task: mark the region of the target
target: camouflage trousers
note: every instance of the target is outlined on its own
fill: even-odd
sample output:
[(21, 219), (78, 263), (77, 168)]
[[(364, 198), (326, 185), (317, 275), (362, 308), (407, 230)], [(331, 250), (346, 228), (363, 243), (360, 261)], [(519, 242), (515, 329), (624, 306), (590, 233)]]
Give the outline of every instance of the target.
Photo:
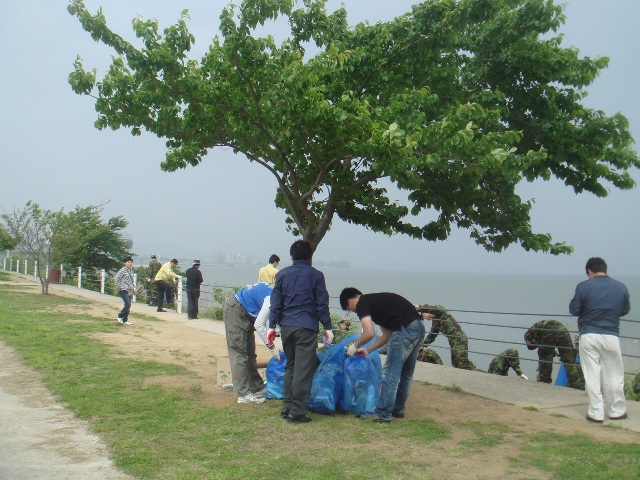
[(451, 359), (452, 366), (456, 368), (470, 370), (476, 370), (476, 366), (470, 360), (468, 356), (468, 341), (465, 335), (464, 337), (450, 337)]
[[(568, 381), (567, 386), (574, 389), (585, 390), (585, 382), (581, 367), (576, 364), (575, 356), (575, 352), (573, 348), (567, 348), (559, 347), (560, 358), (565, 367)], [(538, 349), (539, 362), (537, 372), (537, 381), (544, 383), (552, 383), (552, 378), (553, 360), (555, 356), (555, 348), (544, 347)]]

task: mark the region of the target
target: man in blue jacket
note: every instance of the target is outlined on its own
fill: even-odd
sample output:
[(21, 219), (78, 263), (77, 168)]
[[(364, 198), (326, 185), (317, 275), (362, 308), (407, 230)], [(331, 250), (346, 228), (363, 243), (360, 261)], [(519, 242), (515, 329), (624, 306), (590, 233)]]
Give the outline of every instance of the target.
[(603, 258), (593, 257), (588, 260), (585, 269), (589, 279), (578, 284), (569, 306), (570, 313), (578, 317), (578, 328), (580, 333), (579, 352), (586, 385), (586, 390), (589, 400), (589, 406), (586, 420), (595, 423), (603, 423), (604, 413), (603, 394), (609, 405), (608, 415), (610, 420), (623, 420), (627, 418), (624, 390), (624, 368), (619, 339), (619, 331), (620, 317), (626, 315), (630, 310), (629, 292), (624, 284), (607, 276), (607, 266)]
[(310, 265), (313, 251), (308, 241), (298, 240), (291, 245), (290, 254), (294, 264), (278, 272), (271, 298), (268, 341), (274, 343), (276, 335), (276, 324), (281, 326), (281, 339), (287, 362), (285, 370), (283, 404), (281, 416), (292, 423), (309, 423), (312, 419), (305, 415), (311, 391), (313, 376), (319, 362), (316, 354), (319, 323), (323, 325), (325, 332), (325, 344), (330, 344), (333, 339), (332, 325), (329, 312), (329, 297), (325, 283), (324, 275)]

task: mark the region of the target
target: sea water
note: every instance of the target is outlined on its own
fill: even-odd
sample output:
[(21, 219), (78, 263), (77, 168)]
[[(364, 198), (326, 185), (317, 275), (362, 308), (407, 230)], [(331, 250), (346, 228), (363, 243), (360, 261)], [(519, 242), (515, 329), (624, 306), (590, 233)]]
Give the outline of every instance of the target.
[[(577, 284), (586, 279), (586, 275), (549, 275), (460, 273), (358, 270), (333, 268), (323, 268), (330, 297), (330, 312), (344, 314), (339, 305), (338, 296), (343, 287), (356, 287), (364, 293), (391, 292), (400, 294), (415, 304), (427, 303), (441, 305), (450, 310), (469, 338), (470, 358), (478, 368), (486, 370), (491, 360), (506, 348), (515, 347), (520, 353), (522, 371), (534, 381), (537, 364), (537, 351), (529, 351), (524, 344), (524, 332), (534, 323), (543, 319), (554, 319), (564, 323), (571, 332), (577, 332), (576, 318), (568, 315), (568, 306)], [(626, 373), (640, 370), (640, 346), (640, 284), (640, 277), (614, 277), (627, 285), (631, 296), (631, 310), (621, 323), (620, 333)], [(257, 282), (257, 266), (201, 265), (205, 285), (242, 286)], [(442, 358), (445, 364), (450, 365), (447, 337), (439, 334), (432, 346)], [(428, 332), (432, 323), (426, 320), (425, 325)], [(554, 365), (554, 376), (558, 366)]]

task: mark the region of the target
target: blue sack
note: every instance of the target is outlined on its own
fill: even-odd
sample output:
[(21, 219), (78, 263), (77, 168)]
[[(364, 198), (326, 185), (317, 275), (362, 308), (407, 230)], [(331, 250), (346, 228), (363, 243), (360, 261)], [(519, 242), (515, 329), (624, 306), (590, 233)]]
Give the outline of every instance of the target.
[(379, 400), (382, 380), (382, 369), (380, 356), (377, 350), (365, 356), (361, 356), (355, 355), (344, 360), (344, 383), (343, 396), (340, 402), (340, 408), (346, 412), (352, 413), (358, 415), (367, 415), (373, 413)]
[(343, 379), (343, 366), (344, 356), (343, 349), (338, 346), (329, 345), (325, 348), (328, 354), (316, 371), (313, 378), (311, 392), (308, 404), (309, 409), (318, 413), (329, 414), (334, 412), (337, 404), (341, 396)]
[(286, 365), (286, 358), (284, 352), (279, 352), (281, 361), (276, 360), (275, 358), (271, 358), (267, 364), (266, 375), (267, 382), (265, 390), (265, 399), (282, 399), (284, 394), (284, 377)]
[(318, 413), (327, 414), (333, 413), (339, 405), (342, 395), (344, 381), (343, 366), (345, 358), (344, 351), (344, 347), (349, 343), (353, 342), (359, 338), (359, 334), (355, 334), (345, 338), (341, 342), (336, 345), (329, 345), (323, 348), (318, 349), (317, 355), (321, 362), (314, 375), (312, 383), (312, 388), (308, 404), (309, 409)]

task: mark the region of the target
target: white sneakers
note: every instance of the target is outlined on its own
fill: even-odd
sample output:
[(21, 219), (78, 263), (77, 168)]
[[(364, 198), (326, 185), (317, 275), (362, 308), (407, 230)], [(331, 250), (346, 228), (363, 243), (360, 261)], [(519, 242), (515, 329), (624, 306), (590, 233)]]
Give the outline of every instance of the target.
[(260, 404), (265, 402), (267, 400), (263, 397), (265, 396), (259, 397), (257, 397), (256, 394), (250, 393), (245, 396), (238, 397), (237, 402), (238, 404), (249, 403)]
[(127, 325), (133, 325), (133, 323), (132, 323), (127, 320), (120, 318), (122, 317), (117, 317), (117, 321), (122, 324)]

